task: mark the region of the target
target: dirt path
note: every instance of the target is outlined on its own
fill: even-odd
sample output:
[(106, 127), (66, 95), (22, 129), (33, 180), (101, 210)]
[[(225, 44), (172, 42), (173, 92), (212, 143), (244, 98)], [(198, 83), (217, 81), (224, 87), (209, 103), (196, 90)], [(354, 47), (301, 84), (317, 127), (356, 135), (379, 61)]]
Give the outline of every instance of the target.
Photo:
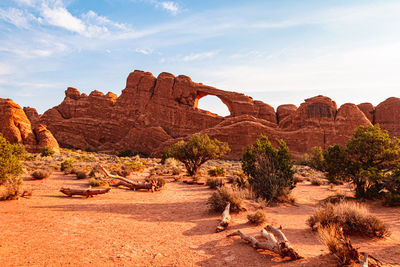
[[(266, 208), (268, 216), (267, 224), (282, 225), (287, 237), (305, 259), (292, 263), (282, 263), (276, 255), (257, 251), (237, 238), (227, 238), (226, 234), (233, 230), (239, 229), (247, 234), (258, 235), (261, 228), (247, 224), (246, 213), (233, 216), (234, 222), (227, 232), (214, 233), (220, 214), (210, 214), (206, 205), (206, 200), (213, 191), (204, 186), (193, 186), (172, 182), (166, 184), (166, 188), (159, 192), (136, 192), (113, 188), (110, 193), (87, 199), (78, 197), (70, 198), (62, 196), (58, 191), (61, 186), (86, 186), (87, 181), (80, 181), (57, 172), (45, 181), (25, 181), (25, 184), (33, 189), (33, 198), (0, 203), (0, 266), (203, 266), (327, 266), (333, 262), (331, 256), (321, 255), (327, 253), (326, 248), (319, 243), (315, 234), (308, 229), (304, 222), (313, 211), (316, 202), (333, 193), (326, 187), (318, 187), (300, 183), (294, 192), (298, 203), (297, 206), (287, 205)], [(400, 262), (400, 208), (384, 208), (372, 205), (372, 210), (391, 226), (392, 237), (381, 241), (356, 239), (356, 244), (363, 251), (369, 251), (383, 261), (394, 265)]]

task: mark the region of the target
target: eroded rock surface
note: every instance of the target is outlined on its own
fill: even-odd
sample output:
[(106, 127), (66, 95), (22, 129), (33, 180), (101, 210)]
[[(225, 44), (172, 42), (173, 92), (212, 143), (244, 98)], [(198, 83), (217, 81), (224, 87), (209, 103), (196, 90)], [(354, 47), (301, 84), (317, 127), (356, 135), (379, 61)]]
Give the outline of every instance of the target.
[(10, 99), (0, 99), (0, 131), (7, 140), (12, 143), (17, 143), (25, 146), (28, 151), (33, 152), (39, 152), (43, 146), (52, 146), (58, 152), (59, 147), (57, 142), (50, 131), (43, 125), (37, 125), (34, 132), (32, 129), (31, 123), (24, 111), (20, 106), (16, 104)]
[[(197, 132), (206, 133), (212, 137), (228, 142), (232, 150), (228, 157), (238, 159), (247, 145), (251, 144), (261, 135), (267, 135), (275, 145), (279, 139), (284, 139), (293, 154), (298, 155), (308, 151), (314, 146), (326, 147), (337, 143), (344, 144), (353, 133), (355, 128), (360, 125), (368, 125), (372, 123), (359, 108), (352, 104), (346, 104), (338, 109), (336, 103), (327, 97), (319, 96), (307, 99), (299, 108), (293, 105), (283, 105), (278, 108), (277, 112), (269, 105), (240, 93), (225, 91), (194, 82), (189, 77), (181, 75), (176, 77), (169, 73), (162, 73), (156, 78), (150, 72), (134, 71), (128, 76), (126, 86), (119, 97), (112, 93), (105, 94), (94, 90), (89, 96), (82, 94), (75, 88), (68, 88), (65, 93), (65, 99), (61, 104), (47, 111), (40, 117), (39, 122), (46, 125), (60, 144), (83, 149), (90, 146), (100, 151), (117, 152), (123, 149), (129, 149), (147, 155), (160, 156), (167, 146), (179, 140), (184, 139)], [(226, 118), (197, 108), (199, 99), (207, 95), (214, 95), (226, 104), (231, 114)]]

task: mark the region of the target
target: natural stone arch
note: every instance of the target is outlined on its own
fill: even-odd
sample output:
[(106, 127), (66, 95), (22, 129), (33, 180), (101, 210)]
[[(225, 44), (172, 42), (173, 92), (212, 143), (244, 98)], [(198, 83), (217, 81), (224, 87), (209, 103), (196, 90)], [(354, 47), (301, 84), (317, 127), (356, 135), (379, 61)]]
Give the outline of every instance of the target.
[(232, 108), (230, 104), (227, 100), (220, 96), (216, 94), (206, 93), (207, 92), (198, 91), (194, 101), (194, 103), (193, 107), (197, 109), (198, 109), (198, 104), (200, 99), (206, 96), (214, 96), (221, 100), (224, 105), (228, 108), (230, 115), (232, 115)]

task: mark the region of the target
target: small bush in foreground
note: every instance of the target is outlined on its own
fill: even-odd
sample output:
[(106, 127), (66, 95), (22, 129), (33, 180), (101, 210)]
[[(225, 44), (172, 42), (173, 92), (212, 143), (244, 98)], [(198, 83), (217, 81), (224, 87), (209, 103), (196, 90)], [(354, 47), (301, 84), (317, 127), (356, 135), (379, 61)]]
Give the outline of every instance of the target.
[(47, 178), (51, 175), (51, 171), (48, 169), (42, 169), (40, 170), (35, 170), (31, 175), (32, 178), (37, 180), (41, 180), (42, 179)]
[(76, 174), (76, 178), (79, 179), (86, 179), (87, 177), (87, 176), (86, 172), (82, 171), (78, 171), (74, 174)]
[(237, 171), (233, 173), (234, 175), (232, 182), (233, 186), (234, 186), (240, 189), (248, 188), (249, 186), (248, 177), (242, 172), (244, 171)]
[(218, 187), (220, 187), (224, 185), (224, 179), (222, 178), (208, 178), (206, 184), (207, 185), (212, 189), (214, 189)]
[(250, 223), (259, 225), (260, 224), (264, 223), (266, 220), (266, 214), (264, 210), (263, 210), (260, 209), (255, 212), (256, 213), (248, 214), (247, 217)]
[(137, 160), (136, 160), (125, 163), (125, 165), (132, 173), (132, 171), (135, 172), (140, 172), (144, 170), (144, 166), (142, 161), (139, 159)]
[(318, 208), (315, 213), (307, 220), (307, 224), (313, 229), (326, 226), (330, 224), (336, 224), (343, 229), (343, 234), (356, 234), (371, 237), (377, 237), (381, 238), (389, 235), (390, 233), (384, 223), (375, 216), (369, 214), (366, 206), (356, 202), (348, 201), (344, 201), (337, 203), (328, 203)]
[(215, 168), (208, 170), (208, 174), (211, 176), (217, 177), (215, 176), (224, 177), (226, 176), (226, 169), (223, 167), (215, 167)]
[(225, 185), (221, 187), (217, 188), (217, 192), (214, 192), (207, 202), (211, 209), (217, 212), (222, 212), (225, 208), (228, 203), (231, 203), (230, 210), (233, 212), (238, 212), (244, 209), (242, 205), (243, 200), (240, 195), (240, 192), (237, 191), (232, 189), (232, 188)]

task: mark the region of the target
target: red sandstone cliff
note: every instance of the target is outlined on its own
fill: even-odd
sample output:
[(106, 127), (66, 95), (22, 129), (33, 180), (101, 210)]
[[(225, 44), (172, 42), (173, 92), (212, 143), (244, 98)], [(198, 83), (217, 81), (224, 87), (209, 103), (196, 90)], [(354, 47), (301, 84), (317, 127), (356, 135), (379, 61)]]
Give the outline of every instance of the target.
[[(126, 86), (119, 97), (110, 92), (106, 94), (96, 91), (86, 95), (71, 87), (65, 91), (65, 98), (62, 103), (39, 116), (34, 108), (26, 108), (22, 109), (10, 100), (0, 101), (0, 111), (3, 115), (0, 121), (0, 130), (10, 141), (21, 143), (34, 150), (46, 144), (56, 146), (57, 140), (60, 145), (83, 149), (89, 146), (100, 151), (117, 152), (123, 149), (131, 149), (146, 155), (159, 156), (168, 145), (198, 132), (208, 134), (212, 137), (228, 142), (232, 150), (227, 158), (238, 159), (247, 145), (251, 144), (261, 135), (266, 135), (274, 144), (280, 139), (285, 140), (291, 152), (296, 156), (309, 151), (312, 146), (327, 147), (334, 144), (344, 144), (352, 135), (357, 126), (378, 123), (392, 135), (400, 137), (400, 98), (390, 98), (380, 104), (375, 108), (372, 104), (364, 103), (357, 106), (353, 104), (345, 104), (338, 108), (335, 102), (324, 96), (318, 96), (307, 99), (298, 108), (294, 105), (280, 105), (276, 113), (272, 107), (260, 101), (256, 101), (243, 94), (225, 91), (194, 82), (187, 76), (177, 76), (167, 73), (161, 73), (156, 79), (150, 72), (134, 71), (128, 76)], [(226, 118), (197, 108), (199, 99), (207, 95), (215, 95), (226, 104), (231, 114)]]
[(14, 103), (11, 99), (0, 99), (0, 132), (6, 139), (12, 143), (16, 143), (24, 145), (29, 152), (39, 152), (43, 146), (52, 146), (57, 152), (59, 149), (58, 143), (51, 133), (45, 125), (38, 125), (32, 130), (31, 124), (23, 109), (18, 105)]

